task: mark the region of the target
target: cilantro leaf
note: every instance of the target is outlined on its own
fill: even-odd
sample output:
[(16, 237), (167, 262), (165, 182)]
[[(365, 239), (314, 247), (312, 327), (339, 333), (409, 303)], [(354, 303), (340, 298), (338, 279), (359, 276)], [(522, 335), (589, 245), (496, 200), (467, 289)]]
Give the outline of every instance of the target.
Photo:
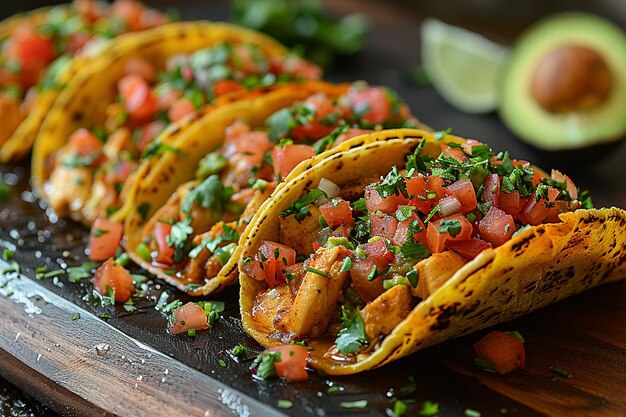
[(342, 327), (335, 341), (338, 349), (341, 354), (345, 355), (357, 353), (363, 345), (369, 344), (364, 328), (364, 324), (358, 309), (351, 311), (342, 306), (341, 318), (342, 322)]
[(173, 224), (170, 233), (166, 238), (167, 245), (175, 249), (174, 256), (174, 262), (178, 263), (182, 261), (186, 252), (187, 241), (193, 232), (193, 228), (190, 226), (191, 222), (191, 218), (189, 217), (184, 220)]
[(193, 203), (198, 203), (203, 208), (209, 208), (219, 213), (224, 212), (228, 201), (234, 193), (233, 187), (225, 187), (217, 175), (211, 175), (201, 183), (191, 190), (184, 199), (182, 206), (183, 213), (190, 214)]
[(309, 191), (309, 192), (295, 201), (285, 210), (280, 213), (280, 217), (287, 217), (293, 214), (297, 221), (301, 222), (305, 218), (310, 215), (310, 212), (306, 206), (316, 201), (319, 197), (327, 195), (321, 190), (316, 188)]
[(276, 370), (274, 364), (276, 362), (281, 362), (281, 357), (279, 352), (263, 352), (259, 354), (252, 364), (250, 369), (256, 369), (256, 376), (265, 379), (276, 375)]
[(405, 259), (417, 260), (426, 258), (430, 256), (430, 252), (427, 247), (423, 244), (419, 242), (414, 242), (410, 240), (406, 240), (402, 246), (401, 252)]
[(439, 233), (441, 234), (448, 233), (450, 236), (455, 237), (461, 232), (462, 228), (460, 222), (456, 220), (445, 219), (441, 221), (439, 228)]

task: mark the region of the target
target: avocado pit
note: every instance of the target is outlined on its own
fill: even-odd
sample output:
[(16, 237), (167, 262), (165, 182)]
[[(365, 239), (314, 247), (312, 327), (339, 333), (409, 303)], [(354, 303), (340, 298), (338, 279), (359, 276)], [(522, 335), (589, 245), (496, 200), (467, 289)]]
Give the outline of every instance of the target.
[(563, 45), (554, 49), (541, 58), (533, 73), (530, 85), (530, 92), (533, 99), (545, 110), (552, 113), (566, 113), (590, 110), (603, 104), (609, 95), (613, 83), (611, 71), (604, 58), (597, 52), (587, 47), (576, 45)]

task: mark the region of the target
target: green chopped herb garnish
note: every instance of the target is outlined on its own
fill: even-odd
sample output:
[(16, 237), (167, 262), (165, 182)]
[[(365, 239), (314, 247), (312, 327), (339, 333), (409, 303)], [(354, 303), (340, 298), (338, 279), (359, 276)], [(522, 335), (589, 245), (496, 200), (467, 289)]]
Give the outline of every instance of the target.
[(364, 324), (358, 309), (355, 309), (351, 311), (342, 306), (341, 315), (342, 327), (335, 342), (340, 353), (344, 355), (353, 354), (358, 352), (360, 348), (368, 343), (368, 339), (364, 329)]
[(465, 409), (464, 414), (468, 417), (481, 417), (481, 413), (475, 410), (471, 409)]
[[(190, 337), (196, 337), (197, 331), (196, 333), (196, 329), (192, 328), (191, 328), (187, 330), (187, 336)], [(182, 322), (181, 324), (183, 324)]]
[(557, 375), (567, 378), (571, 378), (572, 376), (570, 373), (560, 368), (555, 367), (553, 366), (549, 366), (548, 369), (551, 372), (556, 374)]
[(76, 312), (75, 312), (71, 314), (70, 319), (73, 321), (75, 321), (81, 318), (80, 313)]
[(288, 409), (293, 407), (293, 402), (289, 400), (279, 399), (277, 402), (277, 407), (281, 409)]
[(306, 267), (306, 271), (309, 272), (319, 275), (323, 277), (327, 277), (329, 276), (328, 273), (314, 268), (312, 267)]
[(450, 236), (454, 237), (458, 235), (462, 231), (462, 227), (459, 221), (457, 220), (443, 219), (439, 226), (439, 230), (438, 230), (440, 234), (448, 233)]
[(362, 409), (367, 407), (368, 405), (368, 401), (366, 400), (358, 400), (354, 401), (344, 401), (340, 402), (340, 407), (346, 409)]
[(281, 362), (280, 352), (263, 352), (259, 354), (249, 369), (256, 369), (256, 374), (259, 378), (266, 379), (272, 376), (276, 376), (276, 370), (274, 364), (276, 362)]
[(344, 260), (340, 269), (340, 272), (347, 272), (351, 270), (353, 265), (353, 262), (351, 258), (350, 257), (346, 257)]
[(226, 362), (222, 359), (220, 359), (219, 358), (218, 363), (221, 367), (225, 367), (227, 366)]
[(405, 259), (418, 260), (424, 259), (430, 256), (430, 252), (424, 244), (420, 242), (413, 242), (407, 239), (402, 246), (401, 252)]
[(292, 203), (290, 207), (280, 213), (280, 217), (286, 217), (292, 215), (300, 222), (305, 218), (310, 215), (310, 212), (306, 206), (314, 202), (320, 197), (327, 195), (321, 190), (316, 188), (309, 191), (309, 192)]
[(425, 401), (422, 406), (422, 408), (418, 413), (420, 416), (431, 417), (437, 416), (439, 413), (439, 405), (440, 404), (429, 401)]
[(326, 394), (332, 395), (341, 392), (342, 388), (336, 385), (333, 385), (327, 389)]

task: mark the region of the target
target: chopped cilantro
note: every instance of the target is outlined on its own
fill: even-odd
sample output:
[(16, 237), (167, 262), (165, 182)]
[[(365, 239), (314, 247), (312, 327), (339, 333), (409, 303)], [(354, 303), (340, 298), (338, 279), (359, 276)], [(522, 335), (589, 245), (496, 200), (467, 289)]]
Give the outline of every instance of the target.
[(193, 228), (190, 226), (191, 220), (190, 216), (184, 220), (173, 224), (170, 233), (166, 238), (167, 245), (175, 249), (173, 259), (175, 263), (179, 263), (184, 259), (186, 252), (186, 248), (189, 237), (193, 234)]
[(280, 217), (286, 217), (292, 215), (300, 222), (305, 218), (310, 215), (310, 212), (306, 206), (316, 201), (319, 197), (327, 195), (321, 190), (316, 188), (309, 191), (309, 192), (295, 201), (285, 210), (280, 213)]
[(492, 361), (481, 358), (475, 357), (474, 360), (474, 365), (480, 369), (488, 372), (495, 373), (496, 373), (496, 365)]
[(342, 391), (342, 388), (336, 385), (333, 385), (327, 389), (326, 394), (331, 395), (336, 394)]
[(350, 257), (346, 257), (344, 260), (340, 269), (340, 272), (347, 272), (351, 270), (353, 265), (353, 262), (351, 258)]
[(206, 178), (211, 175), (218, 174), (227, 166), (228, 162), (226, 158), (218, 153), (214, 152), (206, 155), (200, 162), (198, 167), (196, 171), (196, 179), (202, 180)]
[(510, 331), (506, 333), (510, 334), (509, 335), (514, 337), (522, 343), (525, 343), (525, 340), (523, 336), (517, 331)]
[(76, 312), (75, 312), (71, 314), (70, 319), (73, 321), (75, 321), (81, 318), (80, 313)]
[(363, 212), (367, 210), (366, 204), (364, 198), (360, 198), (351, 204), (354, 210)]
[(190, 337), (196, 337), (197, 332), (196, 329), (192, 328), (191, 328), (187, 330), (187, 336)]
[(396, 219), (400, 222), (405, 221), (409, 219), (416, 208), (414, 206), (400, 205), (399, 205), (395, 214)]
[(6, 247), (3, 251), (2, 258), (6, 261), (8, 262), (12, 260), (14, 256), (14, 252), (11, 250), (7, 248)]
[(220, 359), (219, 358), (218, 363), (220, 366), (221, 367), (225, 367), (227, 366), (226, 362), (222, 359)]
[(396, 417), (401, 417), (405, 415), (407, 410), (407, 406), (405, 402), (401, 400), (395, 400), (393, 410), (393, 416)]
[(239, 345), (234, 346), (231, 351), (232, 355), (238, 358), (247, 358), (253, 356), (255, 352), (241, 344), (237, 344)]
[(419, 272), (413, 269), (406, 273), (406, 278), (412, 287), (415, 288), (417, 287), (419, 276)]
[(441, 234), (447, 233), (451, 236), (454, 237), (458, 235), (461, 231), (462, 227), (458, 220), (445, 219), (441, 221), (438, 232)]
[(446, 136), (451, 134), (452, 133), (452, 129), (450, 128), (445, 129), (447, 130), (437, 131), (433, 132), (432, 134), (435, 139), (435, 140), (439, 141), (445, 137)]
[(440, 209), (440, 205), (438, 203), (431, 211), (424, 220), (423, 223), (425, 224), (429, 222), (434, 216), (434, 215), (438, 213)]
[(408, 197), (405, 180), (403, 176), (399, 174), (397, 166), (393, 166), (392, 169), (382, 181), (376, 185), (376, 190), (379, 195), (383, 198), (389, 197), (393, 195), (403, 195), (404, 197)]
[(468, 417), (481, 417), (481, 413), (475, 410), (471, 409), (465, 409), (464, 414)]
[(419, 242), (414, 242), (407, 239), (402, 246), (401, 252), (405, 259), (417, 260), (424, 259), (430, 256), (430, 252), (427, 247), (423, 244)]
[(148, 144), (141, 157), (142, 160), (147, 159), (164, 154), (166, 152), (172, 152), (179, 156), (184, 156), (185, 152), (169, 144), (162, 143), (158, 140), (155, 140)]
[(365, 333), (364, 326), (359, 310), (355, 309), (351, 311), (342, 306), (341, 315), (342, 327), (335, 342), (340, 353), (344, 355), (353, 354), (357, 353), (360, 349), (360, 348), (369, 342)]
[(92, 231), (92, 236), (96, 238), (98, 238), (110, 232), (107, 230), (102, 229), (98, 229), (93, 232)]
[(309, 272), (319, 275), (323, 277), (327, 277), (329, 276), (328, 273), (314, 268), (312, 267), (306, 267), (306, 271)]
[(557, 374), (555, 375), (561, 376), (567, 378), (571, 378), (572, 376), (570, 373), (560, 368), (555, 367), (553, 366), (549, 366), (548, 369), (551, 372)]
[(418, 413), (420, 416), (431, 417), (437, 416), (439, 413), (439, 405), (440, 404), (429, 401), (425, 401), (422, 406), (422, 408)]
[(368, 275), (367, 278), (368, 281), (373, 281), (378, 275), (378, 269), (376, 265), (374, 265), (374, 266)]
[(283, 399), (279, 399), (277, 402), (277, 407), (281, 409), (287, 409), (292, 408), (294, 404), (293, 403), (292, 401)]
[(263, 352), (259, 354), (252, 364), (250, 369), (256, 369), (256, 376), (262, 379), (266, 379), (272, 376), (276, 376), (276, 370), (274, 364), (276, 362), (281, 362), (280, 352)]
[(206, 179), (190, 191), (185, 198), (181, 206), (183, 213), (190, 214), (193, 203), (198, 203), (201, 208), (209, 208), (219, 213), (223, 212), (226, 208), (226, 204), (234, 192), (233, 187), (225, 187), (217, 175), (211, 175)]
[(293, 126), (293, 117), (291, 113), (290, 109), (283, 109), (276, 112), (270, 116), (267, 120), (266, 124), (269, 129), (269, 136), (271, 140), (276, 142), (281, 138), (288, 135), (290, 131)]
[(73, 282), (77, 283), (84, 279), (91, 277), (91, 269), (95, 268), (96, 264), (92, 262), (86, 262), (81, 265), (77, 267), (71, 267), (67, 268), (68, 279)]
[(133, 305), (133, 303), (132, 299), (128, 299), (123, 305), (123, 309), (124, 308), (126, 312), (133, 312), (138, 309)]
[(367, 407), (368, 405), (368, 401), (366, 400), (358, 400), (354, 401), (344, 401), (340, 402), (340, 407), (346, 409), (362, 409)]

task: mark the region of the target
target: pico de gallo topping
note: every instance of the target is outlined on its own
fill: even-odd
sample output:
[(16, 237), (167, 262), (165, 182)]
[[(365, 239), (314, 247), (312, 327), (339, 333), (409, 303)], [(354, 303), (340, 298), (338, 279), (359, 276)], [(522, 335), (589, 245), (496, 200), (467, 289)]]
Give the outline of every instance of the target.
[(332, 98), (323, 93), (316, 93), (305, 100), (270, 116), (262, 130), (255, 130), (240, 121), (226, 129), (224, 146), (202, 159), (197, 171), (197, 180), (183, 185), (144, 227), (143, 232), (153, 264), (175, 271), (173, 275), (187, 283), (203, 284), (216, 275), (230, 258), (247, 223), (262, 202), (267, 198), (278, 182), (285, 178), (299, 163), (354, 136), (385, 127), (413, 126), (416, 122), (412, 119), (406, 106), (393, 92), (385, 88), (356, 83), (343, 96)]
[(507, 151), (496, 154), (486, 145), (474, 140), (441, 144), (441, 154), (435, 158), (424, 153), (425, 140), (408, 157), (404, 167), (394, 166), (385, 177), (366, 179), (357, 192), (350, 185), (343, 188), (326, 178), (280, 213), (279, 224), (280, 243), (263, 240), (254, 256), (244, 259), (242, 269), (251, 278), (266, 284), (268, 288), (256, 296), (252, 316), (256, 321), (286, 338), (335, 338), (335, 343), (327, 353), (330, 357), (343, 361), (355, 361), (359, 355), (366, 355), (408, 315), (415, 305), (446, 283), (461, 267), (484, 251), (502, 245), (525, 228), (547, 222), (559, 222), (559, 214), (581, 208), (592, 208), (591, 199), (578, 190), (570, 178), (556, 170), (548, 175), (524, 161), (511, 159)]
[[(140, 159), (157, 156), (167, 151), (178, 152), (175, 148), (154, 140), (170, 123), (179, 121), (225, 94), (278, 83), (318, 77), (322, 74), (319, 68), (293, 55), (281, 58), (270, 57), (258, 46), (251, 44), (220, 43), (214, 46), (186, 55), (172, 56), (167, 63), (165, 72), (160, 73), (154, 65), (140, 58), (129, 58), (124, 70), (124, 75), (117, 84), (118, 99), (107, 107), (104, 125), (76, 131), (65, 146), (55, 155), (56, 167), (51, 176), (49, 189), (51, 204), (56, 209), (69, 205), (76, 212), (76, 206), (82, 209), (82, 216), (90, 220), (113, 213), (122, 203), (124, 185), (138, 166)], [(64, 183), (70, 175), (78, 185), (67, 187)]]
[(75, 0), (70, 7), (54, 7), (49, 10), (43, 22), (36, 25), (25, 18), (23, 24), (15, 29), (6, 39), (0, 39), (0, 101), (2, 108), (2, 126), (12, 125), (12, 129), (0, 129), (6, 139), (26, 116), (34, 102), (37, 91), (60, 87), (54, 83), (57, 72), (67, 67), (70, 57), (82, 51), (93, 40), (112, 38), (126, 32), (142, 30), (164, 24), (168, 21), (168, 17), (160, 11), (149, 8), (134, 0), (116, 0), (111, 4), (93, 0)]

